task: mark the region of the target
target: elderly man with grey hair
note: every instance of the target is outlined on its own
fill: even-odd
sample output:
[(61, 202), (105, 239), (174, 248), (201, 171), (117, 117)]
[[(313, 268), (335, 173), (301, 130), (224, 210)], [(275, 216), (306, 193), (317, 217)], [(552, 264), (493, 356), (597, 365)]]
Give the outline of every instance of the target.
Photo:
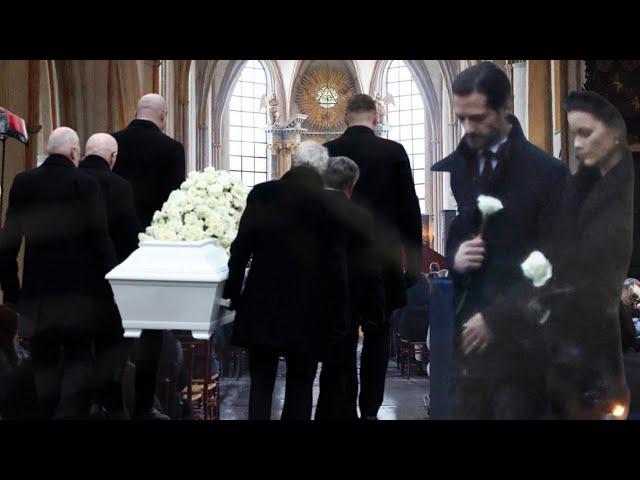
[(324, 358), (320, 379), (320, 394), (315, 415), (315, 420), (354, 420), (358, 418), (356, 409), (358, 392), (357, 365), (358, 330), (361, 325), (366, 332), (372, 326), (378, 329), (384, 322), (383, 285), (378, 262), (373, 252), (373, 219), (370, 213), (350, 200), (355, 186), (360, 175), (360, 169), (355, 162), (344, 156), (330, 157), (323, 175), (325, 183), (325, 201), (329, 215), (335, 223), (334, 230), (339, 258), (337, 263), (345, 269), (343, 273), (348, 280), (348, 298), (347, 321), (343, 334), (336, 330), (332, 351)]
[(298, 146), (296, 154), (293, 159), (292, 164), (294, 167), (301, 166), (307, 166), (316, 170), (322, 175), (326, 170), (329, 158), (328, 150), (322, 145), (314, 141), (304, 141)]
[[(114, 248), (108, 234), (105, 211), (97, 182), (77, 169), (80, 158), (80, 145), (77, 133), (67, 127), (60, 127), (52, 132), (47, 145), (48, 157), (40, 167), (20, 173), (15, 177), (10, 193), (5, 225), (0, 234), (0, 277), (5, 303), (16, 303), (20, 314), (19, 331), (21, 336), (28, 339), (39, 403), (44, 418), (82, 418), (88, 416), (91, 400), (90, 384), (92, 369), (91, 321), (95, 312), (94, 298), (96, 294), (93, 283), (86, 280), (98, 276), (103, 276), (116, 265)], [(24, 237), (25, 250), (22, 286), (18, 280), (17, 256)], [(62, 376), (58, 368), (62, 358)]]
[[(231, 299), (231, 308), (237, 311), (231, 343), (248, 349), (250, 378), (249, 420), (266, 420), (271, 418), (272, 398), (279, 357), (284, 356), (287, 364), (285, 399), (281, 419), (311, 420), (312, 410), (312, 389), (318, 361), (323, 359), (336, 333), (345, 330), (347, 281), (344, 270), (338, 261), (340, 257), (333, 221), (326, 208), (324, 186), (320, 172), (325, 170), (328, 156), (325, 148), (314, 142), (303, 142), (299, 147), (291, 169), (280, 179), (257, 184), (249, 194), (236, 239), (232, 242), (228, 276), (223, 297)], [(242, 284), (249, 261), (251, 265), (244, 289)]]

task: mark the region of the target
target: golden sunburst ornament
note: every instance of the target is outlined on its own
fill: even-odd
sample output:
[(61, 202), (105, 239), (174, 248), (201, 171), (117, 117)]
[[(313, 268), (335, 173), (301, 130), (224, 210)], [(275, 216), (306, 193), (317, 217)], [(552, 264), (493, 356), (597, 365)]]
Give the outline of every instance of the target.
[(353, 95), (353, 83), (351, 77), (346, 73), (326, 67), (322, 67), (309, 72), (303, 79), (298, 90), (297, 98), (301, 113), (308, 115), (308, 122), (315, 127), (322, 128), (334, 127), (343, 122), (347, 100)]

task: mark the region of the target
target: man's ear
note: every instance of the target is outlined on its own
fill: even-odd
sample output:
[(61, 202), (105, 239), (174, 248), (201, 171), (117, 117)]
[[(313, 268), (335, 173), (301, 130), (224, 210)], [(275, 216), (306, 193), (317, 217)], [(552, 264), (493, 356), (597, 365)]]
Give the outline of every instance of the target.
[(504, 107), (503, 107), (509, 114), (513, 114), (513, 103), (514, 105), (513, 99), (513, 95), (510, 95), (506, 101)]

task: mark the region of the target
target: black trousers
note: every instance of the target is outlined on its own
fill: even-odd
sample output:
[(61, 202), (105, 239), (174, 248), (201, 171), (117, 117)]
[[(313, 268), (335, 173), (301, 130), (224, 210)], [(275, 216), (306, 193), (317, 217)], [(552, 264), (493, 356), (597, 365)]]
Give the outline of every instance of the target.
[(47, 418), (88, 418), (92, 400), (92, 340), (90, 336), (74, 335), (58, 331), (47, 331), (33, 336), (30, 340), (29, 345), (39, 406), (43, 416)]
[[(281, 417), (282, 420), (310, 420), (312, 415), (313, 397), (313, 384), (317, 369), (317, 362), (305, 356), (284, 353), (287, 368), (284, 405)], [(270, 348), (260, 347), (249, 348), (249, 366), (251, 383), (250, 388), (249, 411), (249, 420), (271, 420), (272, 400), (279, 359), (282, 353)]]
[(320, 391), (315, 414), (315, 420), (354, 420), (358, 418), (356, 409), (358, 392), (357, 363), (356, 365), (358, 334), (357, 328), (352, 330), (332, 349), (322, 362), (320, 378)]
[(456, 392), (453, 409), (453, 419), (466, 420), (534, 420), (546, 418), (548, 410), (548, 396), (547, 381), (545, 376), (531, 376), (524, 375), (518, 376), (491, 378), (473, 378), (461, 377), (456, 380)]
[(135, 380), (135, 415), (140, 415), (149, 411), (153, 408), (156, 388), (156, 381), (163, 341), (163, 330), (143, 330), (138, 341), (138, 349), (135, 363), (136, 367)]
[(123, 332), (120, 328), (115, 330), (100, 332), (94, 338), (94, 352), (95, 362), (94, 375), (95, 401), (104, 407), (110, 413), (120, 414), (124, 412), (122, 383), (122, 379), (130, 348), (131, 341), (123, 337)]

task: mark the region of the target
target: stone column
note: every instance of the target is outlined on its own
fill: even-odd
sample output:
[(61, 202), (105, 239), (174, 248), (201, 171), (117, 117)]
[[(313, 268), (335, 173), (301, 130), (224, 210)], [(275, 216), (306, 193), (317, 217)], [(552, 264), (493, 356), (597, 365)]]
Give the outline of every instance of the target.
[(514, 98), (514, 114), (520, 122), (524, 132), (528, 132), (527, 124), (528, 120), (527, 111), (527, 62), (524, 60), (513, 60), (511, 64), (512, 72), (512, 86)]
[(551, 154), (553, 151), (551, 94), (552, 90), (551, 79), (551, 62), (548, 60), (529, 60), (528, 65), (528, 122), (527, 126), (529, 140), (547, 152)]

